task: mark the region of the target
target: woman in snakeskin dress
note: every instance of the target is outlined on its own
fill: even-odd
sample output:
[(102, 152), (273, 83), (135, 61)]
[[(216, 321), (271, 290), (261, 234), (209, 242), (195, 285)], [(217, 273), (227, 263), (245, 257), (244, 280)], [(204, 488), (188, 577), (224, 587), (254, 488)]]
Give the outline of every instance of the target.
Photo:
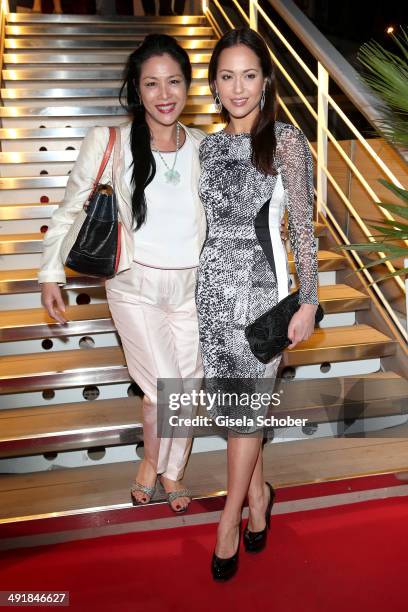
[[(294, 126), (275, 121), (276, 95), (274, 71), (268, 50), (262, 38), (249, 28), (229, 31), (216, 45), (209, 67), (209, 81), (217, 106), (227, 123), (226, 129), (202, 139), (199, 150), (201, 167), (199, 191), (207, 215), (208, 233), (200, 258), (199, 276), (196, 294), (202, 355), (207, 388), (246, 391), (259, 389), (259, 382), (274, 379), (281, 359), (280, 354), (266, 365), (259, 362), (251, 352), (243, 328), (289, 294), (289, 274), (286, 251), (279, 234), (279, 225), (287, 207), (289, 222), (289, 235), (300, 286), (300, 309), (291, 320), (288, 333), (292, 347), (312, 334), (317, 303), (317, 258), (313, 227), (313, 165), (307, 140), (301, 131)], [(265, 546), (267, 529), (274, 492), (269, 484), (264, 482), (262, 463), (262, 435), (253, 429), (236, 427), (235, 432), (232, 424), (228, 438), (228, 496), (218, 529), (216, 545), (212, 561), (212, 572), (215, 579), (229, 579), (237, 569), (242, 504), (248, 495), (249, 519), (244, 535), (245, 549), (255, 552)], [(246, 410), (219, 405), (213, 413), (242, 416)], [(229, 386), (228, 379), (235, 379)]]

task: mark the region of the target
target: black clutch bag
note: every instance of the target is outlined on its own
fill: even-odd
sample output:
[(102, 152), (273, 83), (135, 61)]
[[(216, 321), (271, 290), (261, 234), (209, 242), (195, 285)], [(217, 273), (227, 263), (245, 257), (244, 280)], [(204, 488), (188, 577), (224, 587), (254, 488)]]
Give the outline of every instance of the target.
[[(299, 300), (299, 290), (291, 293), (279, 302), (267, 312), (263, 314), (245, 328), (245, 334), (252, 352), (258, 360), (265, 364), (269, 362), (272, 358), (284, 350), (291, 342), (287, 335), (289, 324), (292, 317), (300, 307)], [(318, 324), (324, 316), (324, 311), (319, 303), (315, 316), (315, 324)]]
[(114, 148), (114, 167), (120, 145), (120, 133), (114, 128), (109, 127), (109, 141), (98, 171), (91, 194), (76, 218), (64, 240), (61, 249), (61, 258), (64, 265), (75, 271), (86, 275), (102, 277), (111, 277), (116, 273), (119, 261), (121, 249), (120, 237), (121, 231), (114, 188), (110, 185), (98, 184)]

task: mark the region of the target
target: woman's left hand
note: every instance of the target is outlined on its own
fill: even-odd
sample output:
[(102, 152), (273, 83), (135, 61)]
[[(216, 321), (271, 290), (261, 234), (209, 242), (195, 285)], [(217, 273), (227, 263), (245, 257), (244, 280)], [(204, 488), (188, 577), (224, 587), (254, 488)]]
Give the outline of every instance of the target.
[(287, 347), (290, 349), (294, 348), (299, 342), (306, 340), (311, 336), (314, 330), (315, 322), (315, 314), (317, 309), (317, 305), (311, 304), (301, 304), (300, 308), (293, 316), (290, 321), (288, 329), (288, 338), (291, 340), (291, 344)]

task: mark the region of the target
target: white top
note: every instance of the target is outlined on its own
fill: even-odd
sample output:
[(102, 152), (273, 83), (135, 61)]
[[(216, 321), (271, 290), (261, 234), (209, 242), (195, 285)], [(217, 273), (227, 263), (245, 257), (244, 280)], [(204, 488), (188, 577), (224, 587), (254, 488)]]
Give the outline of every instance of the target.
[[(189, 268), (198, 266), (199, 256), (198, 226), (191, 184), (192, 161), (193, 157), (193, 144), (187, 136), (184, 143), (179, 150), (174, 170), (180, 172), (180, 182), (176, 185), (168, 183), (165, 176), (167, 169), (158, 152), (153, 152), (156, 163), (156, 173), (154, 179), (145, 190), (147, 208), (146, 221), (134, 234), (134, 261), (152, 267), (164, 269), (172, 269)], [(125, 149), (125, 178), (131, 190), (132, 161), (129, 143)], [(175, 152), (161, 152), (169, 168), (172, 168)]]

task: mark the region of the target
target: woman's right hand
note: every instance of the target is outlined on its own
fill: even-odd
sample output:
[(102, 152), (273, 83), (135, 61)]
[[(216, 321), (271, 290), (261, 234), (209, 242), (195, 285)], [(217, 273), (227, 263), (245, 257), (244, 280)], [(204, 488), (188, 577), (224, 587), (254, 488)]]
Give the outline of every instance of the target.
[(64, 325), (67, 321), (63, 314), (65, 311), (65, 306), (59, 285), (54, 282), (46, 282), (41, 284), (41, 301), (43, 306), (51, 318)]

